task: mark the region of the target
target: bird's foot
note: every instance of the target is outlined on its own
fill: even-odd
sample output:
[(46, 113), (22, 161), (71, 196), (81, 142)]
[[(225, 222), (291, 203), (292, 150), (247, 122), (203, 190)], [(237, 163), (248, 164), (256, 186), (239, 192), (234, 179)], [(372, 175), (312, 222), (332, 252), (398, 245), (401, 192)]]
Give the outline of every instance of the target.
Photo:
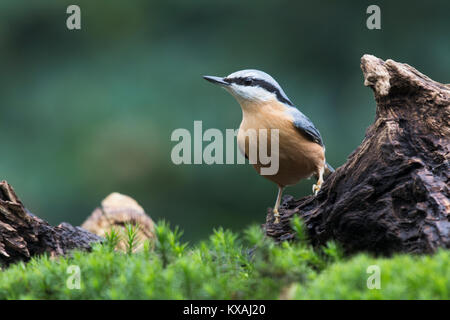
[(315, 196), (317, 195), (321, 188), (321, 184), (314, 184), (312, 188), (312, 190)]
[(279, 219), (280, 215), (277, 209), (274, 209), (273, 212), (275, 219), (274, 224), (278, 224), (280, 221)]

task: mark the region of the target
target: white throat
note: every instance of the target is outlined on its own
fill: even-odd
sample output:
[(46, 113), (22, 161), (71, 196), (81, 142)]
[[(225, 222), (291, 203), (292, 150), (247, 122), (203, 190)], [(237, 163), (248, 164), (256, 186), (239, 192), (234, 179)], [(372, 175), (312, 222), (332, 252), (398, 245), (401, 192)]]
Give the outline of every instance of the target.
[(255, 87), (249, 86), (245, 86), (234, 84), (226, 88), (238, 101), (241, 105), (246, 104), (256, 103), (257, 104), (267, 102), (276, 99), (276, 95), (260, 87), (256, 86)]

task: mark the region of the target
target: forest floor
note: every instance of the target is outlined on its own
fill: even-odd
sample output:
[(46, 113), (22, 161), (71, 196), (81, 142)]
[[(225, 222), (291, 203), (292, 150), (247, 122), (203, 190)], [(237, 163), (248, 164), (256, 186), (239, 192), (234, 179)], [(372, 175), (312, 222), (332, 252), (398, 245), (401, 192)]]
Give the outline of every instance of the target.
[[(67, 257), (53, 258), (45, 255), (36, 257), (25, 263), (21, 262), (3, 268), (0, 274), (0, 299), (450, 299), (450, 250), (439, 250), (433, 255), (400, 254), (390, 257), (376, 257), (362, 253), (345, 258), (338, 245), (332, 242), (321, 248), (312, 248), (304, 235), (304, 228), (300, 220), (294, 219), (293, 228), (297, 233), (297, 241), (278, 244), (265, 237), (259, 226), (250, 226), (240, 234), (221, 229), (215, 230), (208, 240), (192, 245), (180, 241), (181, 233), (177, 228), (172, 228), (165, 222), (158, 223), (155, 228), (155, 239), (141, 243), (134, 237), (136, 229), (128, 228), (126, 234), (121, 235), (117, 232), (110, 232), (103, 243), (95, 244), (91, 252), (74, 251)], [(127, 244), (127, 252), (114, 250), (121, 237)], [(137, 244), (143, 248), (135, 252)]]

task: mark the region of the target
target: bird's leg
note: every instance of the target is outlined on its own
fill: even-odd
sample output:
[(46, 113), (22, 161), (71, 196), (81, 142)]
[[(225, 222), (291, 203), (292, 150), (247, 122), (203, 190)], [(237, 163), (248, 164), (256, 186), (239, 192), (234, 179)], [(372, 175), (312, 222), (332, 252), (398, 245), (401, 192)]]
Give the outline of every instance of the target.
[(318, 179), (316, 184), (314, 184), (312, 188), (314, 195), (317, 195), (321, 188), (323, 181), (324, 167), (323, 167), (319, 169), (318, 175)]
[(280, 222), (279, 219), (280, 216), (278, 210), (281, 200), (283, 189), (283, 187), (279, 186), (278, 187), (278, 193), (275, 205), (273, 211), (274, 216), (275, 218), (275, 222), (273, 223), (277, 224)]

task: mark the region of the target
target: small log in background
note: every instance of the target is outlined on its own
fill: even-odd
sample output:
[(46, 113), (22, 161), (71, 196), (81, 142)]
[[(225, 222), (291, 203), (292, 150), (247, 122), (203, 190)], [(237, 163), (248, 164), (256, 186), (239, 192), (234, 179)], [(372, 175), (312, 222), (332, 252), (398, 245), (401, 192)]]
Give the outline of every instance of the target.
[(264, 226), (267, 235), (279, 241), (293, 239), (295, 235), (289, 226), (292, 215), (299, 215), (304, 220), (310, 239), (314, 245), (323, 245), (329, 240), (337, 240), (347, 253), (366, 251), (378, 254), (389, 255), (395, 252), (424, 253), (434, 252), (438, 247), (450, 248), (450, 197), (449, 190), (450, 106), (450, 85), (445, 85), (434, 81), (410, 66), (390, 60), (384, 61), (370, 55), (364, 55), (361, 60), (361, 66), (364, 76), (364, 84), (373, 89), (377, 105), (375, 122), (368, 128), (364, 141), (348, 158), (347, 162), (329, 176), (322, 189), (316, 197), (310, 195), (297, 201), (287, 195), (280, 210), (281, 224), (273, 224), (273, 216), (270, 209)]

